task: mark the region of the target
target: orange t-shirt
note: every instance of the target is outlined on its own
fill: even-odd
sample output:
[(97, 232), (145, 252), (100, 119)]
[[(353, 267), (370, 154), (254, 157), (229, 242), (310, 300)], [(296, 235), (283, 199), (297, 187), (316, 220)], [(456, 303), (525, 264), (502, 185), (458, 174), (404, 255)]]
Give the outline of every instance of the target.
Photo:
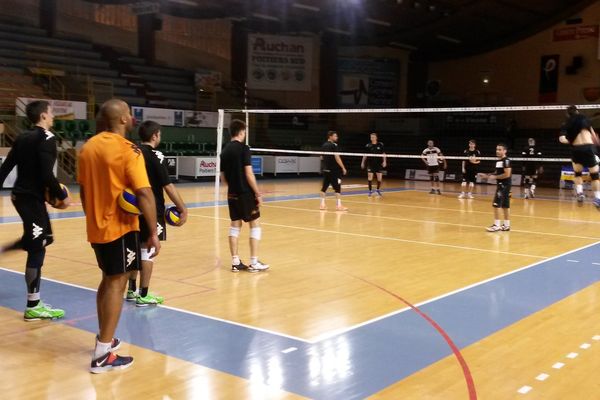
[(136, 190), (150, 186), (142, 153), (136, 145), (116, 133), (102, 132), (94, 136), (82, 147), (78, 160), (78, 181), (84, 193), (83, 204), (86, 216), (87, 234), (89, 243), (109, 243), (132, 231), (139, 231), (138, 217), (127, 213), (118, 206), (118, 197), (126, 187)]

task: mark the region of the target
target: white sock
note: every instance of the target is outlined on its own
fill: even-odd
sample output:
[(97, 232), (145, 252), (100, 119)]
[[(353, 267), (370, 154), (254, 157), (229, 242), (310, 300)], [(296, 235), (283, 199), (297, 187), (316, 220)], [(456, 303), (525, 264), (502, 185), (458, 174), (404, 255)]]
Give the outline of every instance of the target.
[(583, 192), (583, 185), (576, 185), (576, 190), (577, 194), (582, 194)]
[(471, 196), (472, 194), (472, 192), (468, 192), (468, 195)]
[(600, 191), (596, 191), (594, 192), (595, 196), (596, 199), (600, 199)]
[(325, 204), (325, 198), (321, 198), (321, 205), (324, 206)]
[(500, 226), (500, 220), (495, 220), (494, 223), (495, 226)]
[(40, 300), (40, 293), (38, 292), (34, 292), (36, 293), (28, 293), (27, 296), (27, 300), (29, 301), (33, 301)]
[(104, 343), (100, 342), (97, 339), (94, 354), (94, 359), (96, 359), (104, 355), (110, 351), (112, 343), (112, 341), (108, 343)]
[(466, 193), (463, 191), (461, 191), (461, 195), (464, 195)]
[(535, 191), (536, 187), (537, 186), (532, 184), (530, 189), (532, 190), (530, 191)]
[(232, 265), (239, 265), (241, 261), (240, 260), (239, 256), (235, 255), (236, 256), (232, 256)]
[(338, 198), (337, 201), (337, 206), (340, 207), (342, 206), (341, 199)]
[(250, 260), (250, 264), (253, 265), (257, 264), (258, 260), (258, 257), (251, 257)]
[(506, 227), (510, 227), (510, 220), (504, 220), (504, 224)]

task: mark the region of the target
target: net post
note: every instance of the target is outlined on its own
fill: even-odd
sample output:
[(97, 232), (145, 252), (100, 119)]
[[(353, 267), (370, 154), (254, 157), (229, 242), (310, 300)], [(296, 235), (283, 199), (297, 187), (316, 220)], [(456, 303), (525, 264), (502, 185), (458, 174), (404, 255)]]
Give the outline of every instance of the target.
[(215, 204), (219, 202), (220, 182), (220, 172), (221, 162), (220, 158), (223, 141), (224, 119), (224, 109), (219, 109), (218, 112), (217, 137), (216, 161), (215, 180)]

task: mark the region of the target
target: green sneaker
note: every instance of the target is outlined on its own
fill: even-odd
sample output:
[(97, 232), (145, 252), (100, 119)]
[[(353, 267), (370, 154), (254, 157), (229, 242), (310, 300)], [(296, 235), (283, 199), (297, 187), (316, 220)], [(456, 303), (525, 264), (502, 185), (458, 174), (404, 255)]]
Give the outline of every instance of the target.
[(161, 296), (154, 295), (150, 293), (149, 293), (144, 297), (138, 296), (136, 300), (136, 306), (141, 307), (145, 307), (145, 306), (161, 304), (164, 302), (164, 298)]
[(24, 313), (24, 317), (25, 321), (33, 321), (45, 319), (56, 319), (64, 317), (65, 313), (63, 309), (54, 309), (51, 305), (43, 303), (44, 302), (40, 301), (37, 306), (30, 308), (26, 308)]
[(136, 301), (139, 296), (137, 291), (127, 290), (126, 298), (126, 301)]

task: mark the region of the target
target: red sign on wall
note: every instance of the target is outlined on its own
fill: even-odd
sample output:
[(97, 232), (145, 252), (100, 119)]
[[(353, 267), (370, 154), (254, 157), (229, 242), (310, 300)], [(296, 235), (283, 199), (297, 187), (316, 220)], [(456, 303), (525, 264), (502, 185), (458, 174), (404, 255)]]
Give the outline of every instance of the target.
[(554, 30), (553, 40), (556, 41), (577, 40), (589, 38), (595, 38), (599, 37), (599, 25), (587, 25), (585, 26), (581, 26), (560, 28)]

